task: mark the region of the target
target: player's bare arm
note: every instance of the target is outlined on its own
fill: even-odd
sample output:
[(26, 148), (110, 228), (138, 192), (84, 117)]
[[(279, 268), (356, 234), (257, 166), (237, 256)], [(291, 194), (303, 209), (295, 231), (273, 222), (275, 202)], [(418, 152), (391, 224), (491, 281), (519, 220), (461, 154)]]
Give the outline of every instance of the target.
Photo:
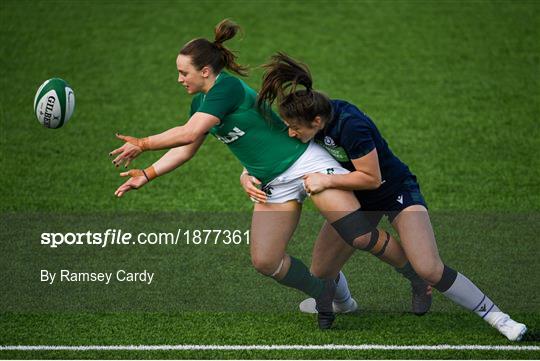
[(139, 169), (133, 169), (127, 172), (120, 173), (120, 176), (125, 177), (129, 176), (130, 178), (125, 182), (114, 192), (117, 197), (122, 197), (127, 192), (131, 190), (140, 188), (156, 177), (161, 176), (179, 167), (191, 159), (196, 153), (204, 141), (205, 137), (204, 135), (191, 144), (174, 148), (170, 150), (151, 166), (143, 170)]
[(123, 146), (112, 151), (110, 155), (119, 155), (112, 161), (117, 167), (124, 163), (127, 168), (131, 161), (144, 151), (168, 149), (186, 145), (192, 144), (203, 138), (209, 130), (220, 122), (219, 118), (209, 114), (196, 112), (185, 125), (175, 127), (159, 134), (143, 138), (139, 138), (117, 134), (116, 137), (126, 142)]
[(315, 194), (329, 188), (333, 188), (345, 190), (370, 190), (377, 189), (381, 184), (381, 174), (376, 147), (371, 152), (364, 156), (356, 159), (351, 160), (356, 170), (347, 174), (332, 174), (312, 173), (304, 176), (304, 181), (306, 189), (310, 194)]

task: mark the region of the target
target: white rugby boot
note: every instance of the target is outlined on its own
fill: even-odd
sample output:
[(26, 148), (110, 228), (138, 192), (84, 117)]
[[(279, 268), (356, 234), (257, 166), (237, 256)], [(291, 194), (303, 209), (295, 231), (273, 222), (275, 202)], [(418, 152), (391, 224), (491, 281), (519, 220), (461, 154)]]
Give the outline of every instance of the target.
[[(350, 313), (358, 311), (358, 305), (356, 301), (353, 297), (350, 297), (349, 300), (343, 303), (338, 303), (334, 301), (332, 305), (334, 313)], [(316, 303), (314, 298), (307, 298), (299, 304), (299, 308), (301, 312), (306, 313), (310, 313), (314, 314), (317, 313), (316, 307)]]
[(493, 312), (493, 314), (488, 314), (486, 321), (490, 324), (511, 341), (520, 341), (528, 330), (525, 324), (519, 323), (511, 319), (508, 314), (501, 312)]

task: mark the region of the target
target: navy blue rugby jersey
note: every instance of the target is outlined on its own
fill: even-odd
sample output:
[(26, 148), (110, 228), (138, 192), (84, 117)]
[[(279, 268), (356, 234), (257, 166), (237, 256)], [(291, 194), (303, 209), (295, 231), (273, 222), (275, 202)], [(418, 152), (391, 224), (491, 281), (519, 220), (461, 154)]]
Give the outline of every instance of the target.
[(354, 191), (361, 202), (374, 202), (397, 191), (405, 178), (412, 175), (407, 165), (394, 155), (372, 120), (354, 105), (342, 100), (331, 100), (333, 112), (333, 119), (326, 127), (315, 136), (315, 141), (321, 145), (345, 168), (351, 171), (356, 170), (350, 159), (356, 159), (368, 154), (376, 147), (377, 150), (382, 180), (382, 184), (378, 189)]

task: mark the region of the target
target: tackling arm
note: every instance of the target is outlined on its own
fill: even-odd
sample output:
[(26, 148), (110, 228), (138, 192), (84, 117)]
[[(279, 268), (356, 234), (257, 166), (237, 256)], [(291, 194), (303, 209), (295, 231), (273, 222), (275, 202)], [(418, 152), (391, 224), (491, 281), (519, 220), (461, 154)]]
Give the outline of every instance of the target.
[(318, 173), (312, 173), (304, 176), (304, 183), (308, 193), (315, 194), (320, 192), (328, 188), (333, 188), (351, 191), (356, 190), (370, 190), (377, 189), (381, 184), (381, 174), (378, 159), (377, 149), (375, 148), (365, 156), (351, 160), (356, 170), (347, 174), (329, 175)]
[(338, 175), (331, 175), (329, 178), (329, 188), (336, 188), (346, 190), (371, 190), (379, 188), (381, 184), (381, 175), (377, 151), (375, 147), (371, 152), (361, 158), (353, 159), (352, 162), (356, 170), (348, 174)]

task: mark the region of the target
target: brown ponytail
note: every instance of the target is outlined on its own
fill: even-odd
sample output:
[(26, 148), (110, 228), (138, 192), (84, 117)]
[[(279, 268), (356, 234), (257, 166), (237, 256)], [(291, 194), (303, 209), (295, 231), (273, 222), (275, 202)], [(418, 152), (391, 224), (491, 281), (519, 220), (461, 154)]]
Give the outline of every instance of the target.
[[(263, 76), (263, 84), (257, 100), (257, 106), (263, 113), (267, 113), (273, 103), (277, 100), (278, 104), (278, 111), (282, 118), (290, 122), (298, 122), (309, 126), (316, 116), (320, 116), (327, 122), (332, 118), (332, 109), (330, 101), (326, 95), (312, 89), (312, 77), (308, 67), (304, 64), (295, 60), (284, 53), (279, 52), (272, 56), (269, 62), (263, 65), (266, 70)], [(297, 89), (302, 86), (305, 89)]]
[(198, 38), (190, 41), (180, 50), (180, 54), (190, 56), (193, 64), (199, 70), (206, 66), (210, 66), (217, 75), (224, 67), (239, 75), (244, 76), (248, 74), (247, 67), (239, 65), (236, 61), (237, 58), (235, 54), (224, 46), (222, 43), (232, 38), (241, 30), (240, 26), (228, 19), (224, 19), (215, 27), (215, 41), (213, 42), (203, 38)]

